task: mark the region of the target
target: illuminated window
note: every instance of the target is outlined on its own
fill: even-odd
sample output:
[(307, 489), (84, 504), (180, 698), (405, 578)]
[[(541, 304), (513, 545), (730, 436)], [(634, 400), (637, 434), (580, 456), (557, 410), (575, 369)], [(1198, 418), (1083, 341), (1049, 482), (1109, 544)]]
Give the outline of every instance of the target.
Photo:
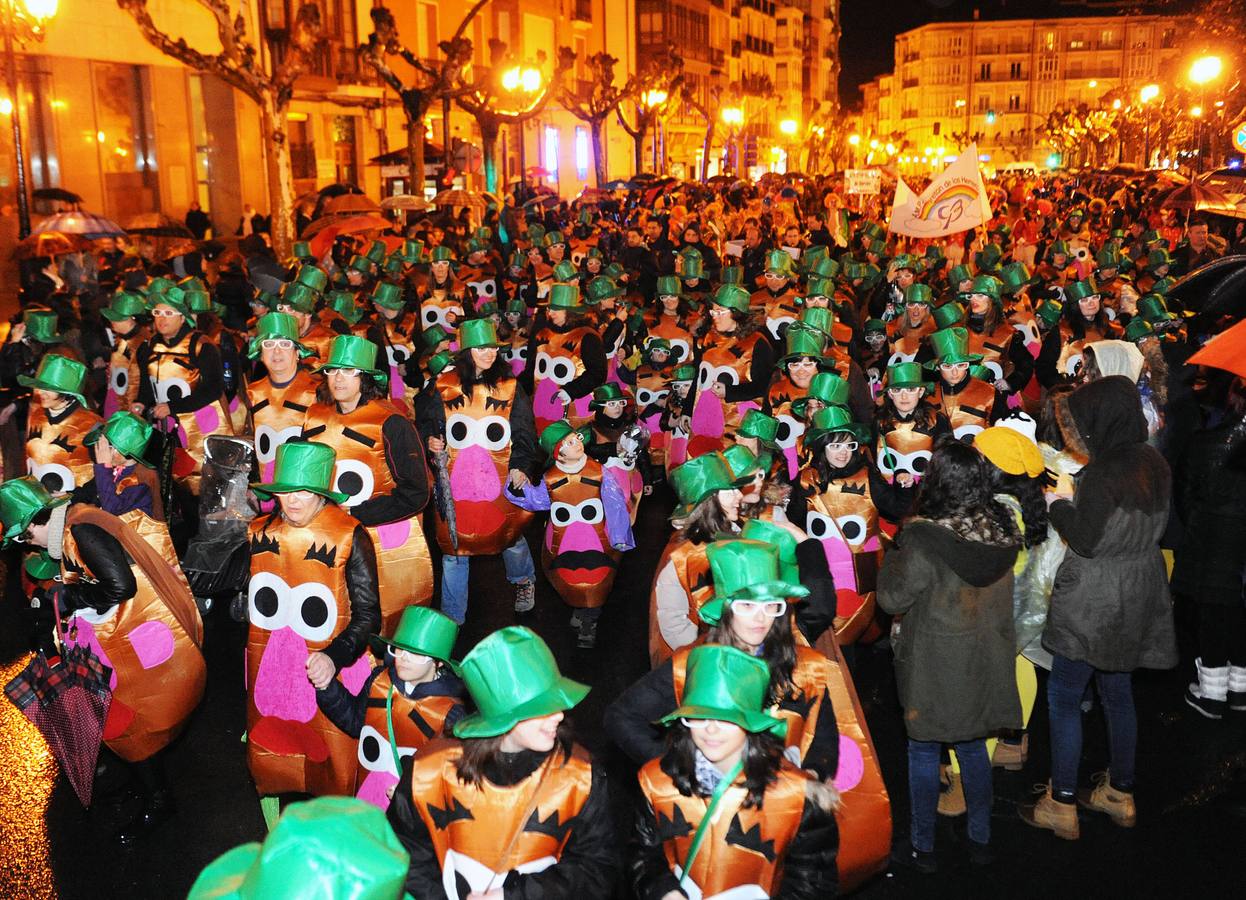
[(577, 178), (582, 181), (587, 180), (588, 176), (590, 152), (589, 143), (589, 136), (587, 130), (581, 127), (575, 127), (575, 158)]
[(559, 129), (548, 125), (545, 129), (544, 142), (544, 168), (556, 179), (559, 166)]

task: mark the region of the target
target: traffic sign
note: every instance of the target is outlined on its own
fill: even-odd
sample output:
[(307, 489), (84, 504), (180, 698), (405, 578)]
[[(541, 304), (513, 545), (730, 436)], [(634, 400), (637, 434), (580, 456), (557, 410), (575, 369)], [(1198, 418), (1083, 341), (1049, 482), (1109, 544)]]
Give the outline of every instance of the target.
[(1243, 122), (1234, 129), (1233, 136), (1233, 142), (1236, 148), (1242, 152), (1246, 152), (1246, 122)]

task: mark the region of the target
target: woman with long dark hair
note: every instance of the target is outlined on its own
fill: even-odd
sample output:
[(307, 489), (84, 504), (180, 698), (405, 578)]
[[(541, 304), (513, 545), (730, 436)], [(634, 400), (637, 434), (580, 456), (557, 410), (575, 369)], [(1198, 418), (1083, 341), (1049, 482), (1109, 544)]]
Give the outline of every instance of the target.
[(883, 398), (876, 422), (876, 465), (884, 477), (907, 488), (920, 481), (929, 463), (936, 440), (943, 435), (951, 433), (951, 427), (946, 416), (925, 399), (932, 393), (933, 385), (922, 378), (922, 366), (909, 362), (887, 367)]
[[(502, 555), (508, 581), (515, 587), (514, 609), (521, 612), (532, 609), (535, 599), (535, 567), (522, 531), (532, 516), (506, 499), (507, 486), (522, 488), (540, 457), (530, 401), (499, 350), (501, 346), (491, 321), (478, 319), (465, 321), (459, 329), (459, 347), (452, 364), (438, 376), (432, 388), (420, 394), (417, 404), (417, 426), (427, 446), (434, 470), (444, 469), (452, 497), (438, 499), (435, 534), (442, 551), (442, 611), (461, 625), (467, 614), (470, 564), (472, 556)], [(453, 505), (453, 522), (447, 518), (448, 503)]]
[(593, 417), (589, 405), (593, 389), (605, 382), (608, 368), (606, 352), (600, 336), (589, 320), (577, 284), (556, 282), (550, 288), (546, 310), (538, 314), (528, 346), (526, 367), (520, 381), (526, 386), (530, 386), (537, 433), (542, 432), (551, 423), (565, 417), (577, 428)]
[(463, 660), (458, 670), (478, 711), (454, 724), (454, 737), (432, 741), (406, 766), (388, 811), (389, 822), (412, 859), (405, 890), (414, 898), (498, 898), (507, 895), (526, 897), (611, 897), (619, 866), (603, 770), (583, 747), (573, 742), (565, 717), (590, 689), (561, 675), (547, 644), (525, 627), (506, 627), (484, 638)]
[(1064, 314), (1057, 327), (1050, 330), (1045, 337), (1035, 367), (1036, 376), (1043, 387), (1050, 387), (1062, 381), (1076, 381), (1082, 366), (1082, 353), (1085, 346), (1092, 342), (1117, 338), (1122, 331), (1107, 315), (1097, 288), (1090, 281), (1077, 281), (1064, 288)]
[(972, 447), (947, 438), (937, 447), (917, 497), (916, 515), (905, 522), (878, 578), (878, 603), (886, 612), (904, 616), (895, 643), (896, 676), (908, 734), (909, 784), (911, 807), (909, 840), (893, 846), (893, 861), (926, 872), (935, 872), (934, 835), (939, 795), (939, 760), (942, 744), (954, 744), (959, 759), (969, 815), (968, 832), (971, 863), (982, 865), (990, 863), (991, 766), (984, 739), (1000, 729), (1021, 727), (1021, 711), (1015, 679), (1015, 643), (1012, 613), (1013, 566), (1021, 539), (1010, 513), (992, 498), (984, 458)]
[[(837, 855), (839, 837), (834, 812), (840, 803), (836, 790), (801, 771), (784, 758), (781, 738), (786, 723), (765, 712), (770, 678), (767, 663), (733, 647), (704, 645), (689, 653), (687, 685), (682, 704), (661, 718), (670, 729), (664, 754), (644, 765), (638, 778), (646, 800), (634, 838), (633, 884), (638, 897), (659, 900), (690, 896), (830, 897), (836, 894), (838, 878)], [(764, 852), (756, 852), (742, 835), (768, 835)], [(661, 827), (675, 821), (683, 827)]]

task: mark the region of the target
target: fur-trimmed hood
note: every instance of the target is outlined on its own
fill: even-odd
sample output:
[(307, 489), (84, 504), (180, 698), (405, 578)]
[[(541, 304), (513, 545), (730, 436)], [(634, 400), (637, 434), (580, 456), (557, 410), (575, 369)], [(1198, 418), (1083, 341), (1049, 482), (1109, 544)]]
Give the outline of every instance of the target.
[(919, 541), (929, 546), (935, 556), (942, 560), (961, 581), (978, 588), (986, 587), (1003, 577), (1013, 566), (1021, 544), (1021, 538), (1014, 525), (1010, 531), (1007, 523), (1012, 523), (1005, 510), (1001, 518), (984, 513), (972, 518), (962, 516), (938, 520), (914, 518), (907, 521), (896, 539), (902, 547), (907, 541)]

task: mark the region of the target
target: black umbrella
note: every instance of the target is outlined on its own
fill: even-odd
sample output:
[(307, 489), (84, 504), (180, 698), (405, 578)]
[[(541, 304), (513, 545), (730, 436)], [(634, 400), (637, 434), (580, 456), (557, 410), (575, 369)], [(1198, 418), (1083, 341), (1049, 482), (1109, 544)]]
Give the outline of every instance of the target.
[(33, 199), (42, 200), (58, 201), (75, 204), (82, 202), (82, 198), (77, 194), (62, 188), (56, 187), (51, 188), (41, 188), (33, 191), (31, 195)]
[[(1246, 256), (1234, 255), (1219, 258), (1199, 268), (1185, 276), (1169, 289), (1166, 296), (1180, 301), (1186, 308), (1212, 313), (1213, 307), (1226, 303), (1223, 285), (1229, 276), (1246, 269)], [(1217, 298), (1216, 303), (1212, 303), (1213, 296)]]

